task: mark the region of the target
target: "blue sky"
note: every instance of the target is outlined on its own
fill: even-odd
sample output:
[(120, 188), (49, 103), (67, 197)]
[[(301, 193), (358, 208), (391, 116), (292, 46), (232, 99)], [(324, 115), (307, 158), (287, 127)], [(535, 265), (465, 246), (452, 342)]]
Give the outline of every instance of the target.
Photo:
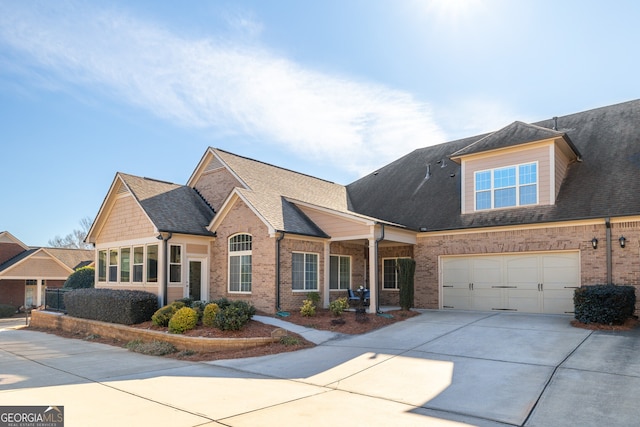
[(84, 216), (95, 217), (117, 171), (184, 184), (209, 145), (343, 184), (348, 183), (420, 147), (495, 130), (517, 120), (530, 122), (640, 98), (640, 1), (453, 0), (191, 1), (105, 1), (0, 1), (0, 227), (30, 245), (46, 245), (49, 239), (70, 233)]

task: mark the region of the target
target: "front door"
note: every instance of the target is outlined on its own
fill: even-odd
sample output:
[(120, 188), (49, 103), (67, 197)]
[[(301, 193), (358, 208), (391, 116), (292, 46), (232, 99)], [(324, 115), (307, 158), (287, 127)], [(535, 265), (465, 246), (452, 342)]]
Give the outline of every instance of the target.
[(203, 277), (202, 270), (203, 262), (199, 260), (189, 260), (189, 280), (188, 284), (189, 290), (189, 296), (192, 300), (197, 301), (202, 300)]

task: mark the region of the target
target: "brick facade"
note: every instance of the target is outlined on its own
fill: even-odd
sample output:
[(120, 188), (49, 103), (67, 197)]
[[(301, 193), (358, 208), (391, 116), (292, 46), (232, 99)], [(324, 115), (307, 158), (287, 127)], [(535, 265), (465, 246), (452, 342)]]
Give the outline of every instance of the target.
[[(217, 299), (222, 297), (245, 300), (250, 302), (259, 310), (271, 313), (275, 311), (275, 238), (269, 237), (267, 228), (243, 201), (238, 199), (216, 231), (216, 236), (211, 249), (212, 257), (210, 269), (210, 299)], [(246, 233), (252, 235), (252, 289), (250, 294), (228, 292), (228, 252), (229, 237), (239, 233)]]
[(25, 250), (21, 245), (14, 243), (0, 242), (0, 264), (5, 262), (19, 254), (25, 251)]
[(204, 172), (195, 185), (196, 190), (204, 197), (217, 213), (220, 209), (223, 203), (231, 192), (236, 187), (241, 187), (241, 185), (235, 177), (225, 168), (221, 168)]
[[(378, 264), (379, 290), (380, 288), (379, 299), (380, 299), (379, 304), (383, 306), (399, 306), (399, 290), (385, 289), (383, 287), (383, 264), (382, 260), (385, 258), (414, 258), (414, 250), (413, 246), (407, 246), (383, 246), (379, 248), (378, 253), (379, 257)], [(413, 285), (417, 287), (417, 280), (415, 280)], [(416, 303), (416, 307), (419, 307)]]
[(0, 304), (6, 304), (11, 305), (17, 308), (23, 306), (25, 303), (25, 280), (0, 280)]
[[(575, 250), (580, 250), (580, 272), (582, 285), (603, 284), (607, 282), (606, 226), (603, 224), (578, 225), (504, 231), (492, 231), (430, 236), (420, 235), (415, 250), (416, 267), (415, 284), (415, 307), (436, 309), (439, 305), (439, 280), (438, 261), (440, 256), (451, 255), (476, 255)], [(611, 223), (612, 249), (612, 282), (621, 285), (640, 285), (640, 221)], [(623, 234), (628, 242), (625, 248), (621, 248), (618, 239)], [(591, 243), (593, 237), (598, 238), (598, 247), (594, 250)]]

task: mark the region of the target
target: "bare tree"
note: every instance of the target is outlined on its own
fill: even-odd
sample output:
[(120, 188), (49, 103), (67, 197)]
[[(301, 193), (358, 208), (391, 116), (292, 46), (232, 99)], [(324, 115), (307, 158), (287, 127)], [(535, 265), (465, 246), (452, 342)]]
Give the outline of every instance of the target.
[(48, 241), (48, 245), (51, 247), (82, 249), (92, 249), (92, 245), (84, 242), (88, 232), (92, 224), (92, 221), (90, 217), (85, 217), (80, 220), (80, 229), (75, 229), (69, 234), (64, 237), (56, 236)]

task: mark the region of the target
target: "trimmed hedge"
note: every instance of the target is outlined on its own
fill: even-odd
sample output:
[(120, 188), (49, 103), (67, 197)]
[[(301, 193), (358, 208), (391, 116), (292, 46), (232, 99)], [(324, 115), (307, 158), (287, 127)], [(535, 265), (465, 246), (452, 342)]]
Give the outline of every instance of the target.
[(12, 317), (17, 312), (16, 307), (6, 304), (0, 304), (0, 318), (5, 318)]
[(585, 323), (595, 323), (611, 325), (617, 325), (622, 324), (634, 314), (636, 299), (634, 286), (600, 285), (594, 285), (577, 288), (574, 293), (575, 318), (580, 322)]
[(157, 296), (151, 293), (140, 291), (105, 289), (78, 289), (64, 294), (64, 301), (68, 315), (75, 317), (128, 325), (140, 323), (150, 320), (157, 308)]
[(83, 267), (78, 269), (68, 277), (63, 286), (63, 288), (68, 289), (94, 288), (95, 274), (95, 268), (91, 267)]

